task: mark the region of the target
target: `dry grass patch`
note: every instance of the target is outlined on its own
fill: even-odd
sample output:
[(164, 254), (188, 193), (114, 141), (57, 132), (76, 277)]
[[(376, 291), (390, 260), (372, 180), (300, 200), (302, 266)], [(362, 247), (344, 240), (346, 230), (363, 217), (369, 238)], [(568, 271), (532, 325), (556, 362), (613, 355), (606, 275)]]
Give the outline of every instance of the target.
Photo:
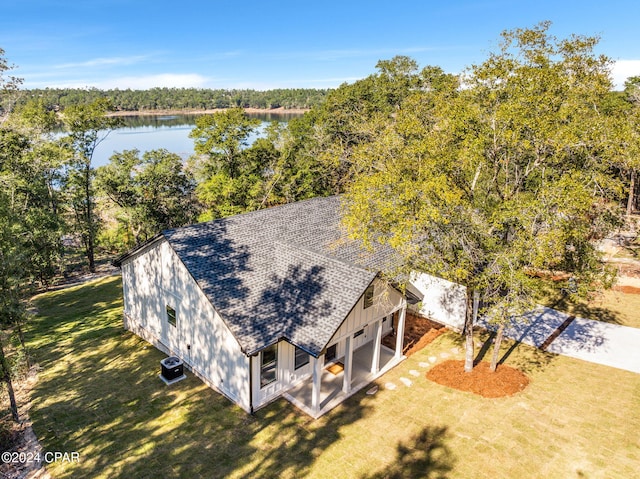
[[(434, 357), (439, 362), (463, 359), (462, 337), (449, 331), (381, 378), (377, 394), (368, 397), (363, 390), (320, 419), (314, 421), (281, 399), (250, 416), (188, 374), (188, 378), (168, 388), (158, 379), (159, 361), (164, 355), (121, 328), (122, 305), (119, 279), (111, 279), (41, 296), (36, 303), (41, 314), (32, 322), (27, 337), (42, 370), (33, 393), (32, 417), (36, 433), (47, 451), (79, 451), (80, 464), (55, 463), (49, 468), (53, 478), (314, 478), (343, 477), (354, 478), (415, 477), (434, 478), (621, 477), (635, 477), (640, 459), (640, 445), (637, 432), (640, 428), (640, 375), (549, 354), (524, 346), (514, 347), (506, 364), (524, 372), (532, 380), (525, 390), (511, 397), (484, 398), (434, 383), (424, 378)], [(514, 345), (506, 340), (502, 354)], [(394, 390), (384, 388), (386, 382), (397, 385)], [(411, 379), (411, 386), (405, 386), (401, 379)]]

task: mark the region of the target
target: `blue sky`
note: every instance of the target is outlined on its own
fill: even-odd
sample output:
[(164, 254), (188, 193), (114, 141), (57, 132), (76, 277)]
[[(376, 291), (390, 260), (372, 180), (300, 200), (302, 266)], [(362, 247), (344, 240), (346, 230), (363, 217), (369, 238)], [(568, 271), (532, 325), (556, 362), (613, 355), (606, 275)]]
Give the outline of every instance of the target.
[(497, 44), (501, 30), (530, 27), (543, 20), (553, 21), (551, 33), (562, 38), (574, 33), (602, 37), (597, 50), (614, 60), (613, 79), (619, 87), (628, 76), (640, 74), (640, 2), (628, 0), (593, 1), (587, 0), (439, 1), (289, 1), (252, 1), (77, 0), (73, 1), (1, 0), (0, 5), (0, 44), (8, 61), (18, 67), (14, 74), (23, 78), (25, 88), (48, 87), (148, 88), (156, 86), (219, 88), (329, 88), (364, 77), (374, 72), (376, 61), (399, 55), (412, 56), (421, 66), (438, 65), (448, 72), (458, 73), (471, 64), (481, 62)]

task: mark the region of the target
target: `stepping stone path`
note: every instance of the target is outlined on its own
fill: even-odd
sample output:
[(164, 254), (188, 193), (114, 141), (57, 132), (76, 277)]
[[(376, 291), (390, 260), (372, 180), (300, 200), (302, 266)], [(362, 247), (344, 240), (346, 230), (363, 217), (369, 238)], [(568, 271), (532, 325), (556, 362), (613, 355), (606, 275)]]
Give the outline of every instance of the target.
[(412, 385), (412, 381), (407, 378), (402, 377), (399, 379), (405, 386), (410, 387)]
[(433, 356), (430, 356), (428, 359), (430, 363), (435, 363), (437, 361), (437, 357)]
[(369, 395), (373, 395), (377, 393), (379, 388), (377, 387), (379, 386), (374, 386), (365, 392), (367, 393), (365, 394)]
[(460, 350), (458, 347), (455, 347), (451, 349), (451, 352), (454, 354), (459, 354)]
[(396, 389), (396, 385), (393, 383), (389, 382), (385, 384), (385, 388), (389, 390), (394, 390)]
[(446, 352), (442, 352), (440, 355), (441, 358), (446, 358), (450, 357), (450, 354)]
[(410, 374), (415, 377), (421, 376), (420, 375), (420, 373), (418, 371), (414, 370), (410, 370), (409, 373)]
[(419, 365), (421, 368), (425, 368), (430, 366), (430, 363), (424, 362), (420, 362)]

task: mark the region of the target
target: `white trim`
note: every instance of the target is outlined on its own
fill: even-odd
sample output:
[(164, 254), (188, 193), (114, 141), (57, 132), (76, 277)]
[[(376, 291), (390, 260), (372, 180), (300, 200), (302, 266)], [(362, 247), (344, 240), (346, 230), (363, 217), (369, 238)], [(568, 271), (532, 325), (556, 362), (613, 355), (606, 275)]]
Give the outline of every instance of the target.
[(312, 363), (312, 379), (313, 383), (312, 396), (312, 409), (317, 412), (319, 412), (320, 406), (321, 382), (322, 371), (324, 366), (324, 353), (317, 358), (314, 357)]
[[(334, 344), (338, 343), (347, 337), (352, 336), (353, 334), (368, 325), (362, 324), (355, 329), (338, 337), (332, 337), (330, 341), (327, 346), (328, 347)], [(396, 311), (400, 311), (403, 308), (402, 303), (401, 305), (386, 313), (376, 318), (368, 324), (371, 324), (377, 321), (382, 321), (386, 316), (393, 315)]]
[(396, 333), (396, 345), (395, 356), (397, 360), (402, 356), (403, 350), (404, 334), (406, 315), (406, 301), (403, 297), (402, 306), (400, 312), (398, 320), (398, 325)]
[(343, 379), (343, 384), (342, 391), (347, 394), (351, 391), (352, 381), (353, 357), (353, 341), (351, 336), (348, 336), (345, 340), (344, 374)]
[(382, 336), (382, 317), (374, 323), (374, 336), (373, 343), (374, 341), (372, 356), (372, 360), (371, 373), (376, 375), (379, 371), (380, 367), (380, 352)]

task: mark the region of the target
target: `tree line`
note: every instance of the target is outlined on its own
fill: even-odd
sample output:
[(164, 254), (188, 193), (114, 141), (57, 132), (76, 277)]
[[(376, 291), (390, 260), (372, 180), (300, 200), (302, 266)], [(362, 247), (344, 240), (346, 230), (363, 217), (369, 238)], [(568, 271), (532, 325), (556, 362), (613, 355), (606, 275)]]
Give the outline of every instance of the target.
[[(637, 173), (640, 168), (640, 77), (629, 78), (624, 92), (612, 92), (609, 58), (593, 53), (599, 39), (577, 35), (563, 40), (549, 35), (547, 22), (528, 28), (504, 32), (498, 49), (459, 75), (446, 74), (439, 66), (420, 66), (406, 55), (377, 62), (375, 74), (327, 92), (307, 113), (284, 124), (273, 122), (253, 145), (247, 141), (259, 125), (236, 104), (226, 111), (199, 117), (192, 132), (196, 154), (187, 161), (166, 150), (116, 152), (105, 167), (92, 167), (93, 149), (120, 120), (105, 115), (118, 107), (100, 92), (68, 105), (57, 115), (48, 99), (30, 94), (18, 102), (18, 79), (0, 75), (4, 113), (0, 133), (0, 245), (3, 325), (19, 326), (25, 318), (25, 300), (35, 286), (45, 285), (65, 270), (64, 249), (75, 242), (84, 254), (87, 268), (93, 272), (100, 251), (118, 254), (166, 229), (324, 195), (343, 194), (344, 224), (350, 235), (368, 247), (381, 243), (393, 247), (401, 261), (396, 269), (383, 272), (389, 280), (420, 270), (461, 284), (467, 287), (467, 370), (473, 369), (473, 323), (478, 313), (499, 325), (491, 367), (495, 370), (503, 327), (533, 306), (547, 283), (544, 278), (560, 275), (565, 280), (552, 285), (578, 297), (611, 285), (615, 274), (603, 261), (596, 242), (617, 229), (639, 207)], [(54, 136), (53, 126), (61, 117), (66, 133)], [(0, 51), (0, 74), (11, 70)]]
[(234, 107), (264, 109), (282, 108), (287, 109), (308, 109), (320, 104), (326, 96), (328, 90), (316, 89), (277, 89), (262, 91), (247, 89), (235, 89), (229, 90), (219, 89), (183, 88), (153, 88), (146, 90), (119, 89), (101, 90), (94, 88), (81, 89), (75, 88), (46, 88), (44, 89), (32, 89), (23, 91), (20, 102), (24, 103), (36, 99), (41, 101), (50, 109), (63, 110), (69, 106), (75, 106), (94, 102), (99, 99), (108, 99), (115, 111), (190, 110), (204, 110), (230, 108)]

